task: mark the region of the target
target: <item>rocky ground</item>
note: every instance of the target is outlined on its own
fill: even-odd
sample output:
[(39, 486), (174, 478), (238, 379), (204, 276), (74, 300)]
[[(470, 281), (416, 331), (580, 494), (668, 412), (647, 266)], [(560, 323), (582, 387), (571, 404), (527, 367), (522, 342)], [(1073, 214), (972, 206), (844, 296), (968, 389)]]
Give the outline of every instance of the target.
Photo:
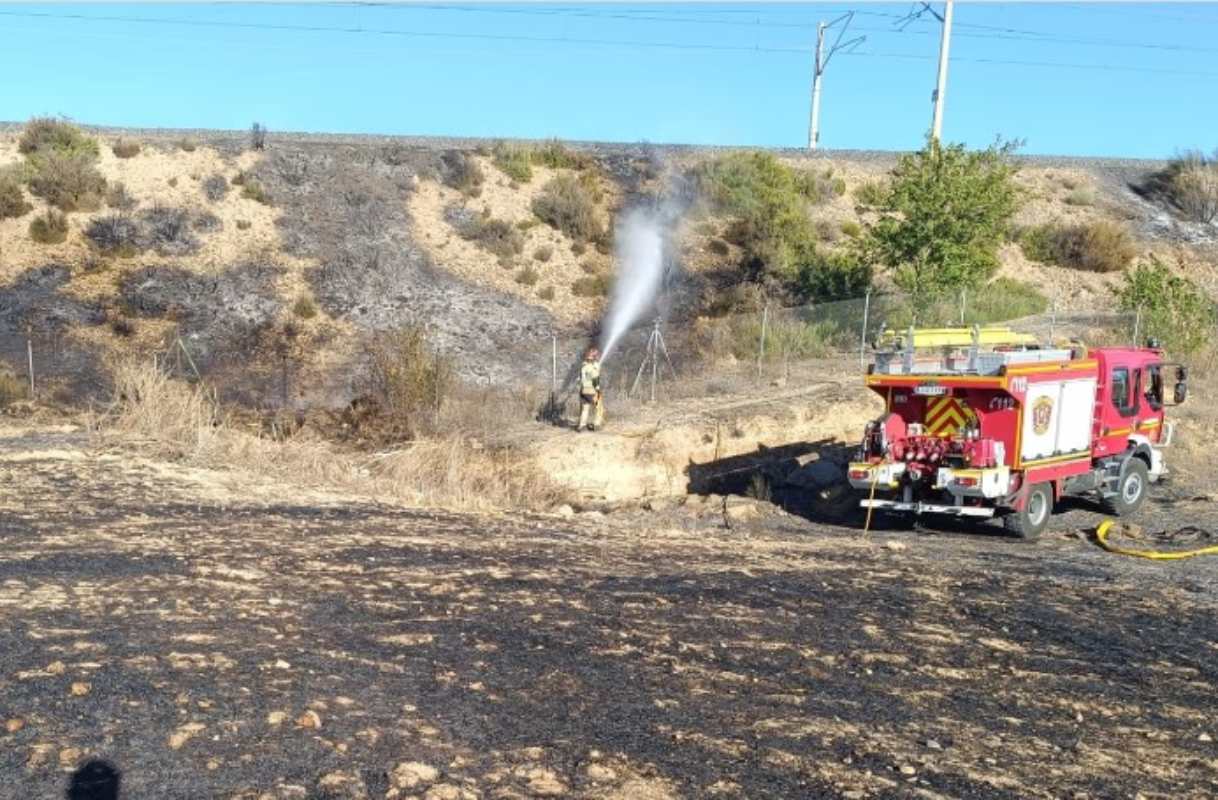
[[(124, 798), (653, 798), (1202, 798), (1218, 792), (1218, 734), (1211, 712), (1216, 685), (1215, 559), (1158, 565), (1104, 554), (1082, 535), (1099, 517), (1083, 506), (1064, 514), (1040, 543), (1011, 542), (985, 526), (951, 532), (860, 531), (761, 506), (727, 516), (707, 502), (606, 515), (488, 517), (401, 509), (318, 495), (92, 450), (78, 434), (8, 429), (0, 444), (0, 798), (61, 797), (72, 770), (88, 757), (103, 757), (121, 769)], [(1143, 520), (1150, 525), (1218, 525), (1213, 505), (1162, 486)]]

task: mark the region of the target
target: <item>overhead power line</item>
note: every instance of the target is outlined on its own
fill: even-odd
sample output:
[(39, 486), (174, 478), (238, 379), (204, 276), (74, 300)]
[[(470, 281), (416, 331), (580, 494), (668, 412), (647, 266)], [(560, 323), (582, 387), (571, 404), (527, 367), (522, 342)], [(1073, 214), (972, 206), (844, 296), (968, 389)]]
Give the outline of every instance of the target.
[[(223, 29), (259, 30), (298, 33), (335, 33), (347, 35), (517, 42), (533, 44), (568, 44), (647, 49), (667, 49), (693, 51), (750, 53), (758, 54), (808, 56), (807, 48), (761, 45), (732, 45), (712, 43), (651, 41), (630, 39), (609, 39), (576, 37), (430, 31), (360, 27), (243, 22), (195, 19), (179, 17), (145, 17), (114, 15), (100, 15), (0, 10), (0, 17), (73, 20), (89, 22), (111, 22)], [(1218, 72), (1181, 69), (1147, 67), (1110, 63), (1089, 64), (1045, 61), (953, 57), (951, 61), (1051, 68), (1114, 71), (1150, 74), (1171, 74), (1218, 78)], [(927, 60), (937, 58), (933, 55), (868, 51), (853, 51), (844, 55), (879, 58)]]

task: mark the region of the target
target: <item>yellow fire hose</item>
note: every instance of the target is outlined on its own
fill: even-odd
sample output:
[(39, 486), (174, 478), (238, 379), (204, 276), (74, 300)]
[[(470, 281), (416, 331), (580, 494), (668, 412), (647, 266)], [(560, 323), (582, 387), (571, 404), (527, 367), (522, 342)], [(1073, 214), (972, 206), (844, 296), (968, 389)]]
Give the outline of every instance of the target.
[(874, 500), (875, 491), (878, 479), (879, 470), (878, 465), (874, 465), (871, 470), (872, 476), (871, 485), (869, 495), (869, 502), (863, 531), (863, 535), (868, 535), (872, 518), (873, 508), (871, 504)]
[(1171, 551), (1140, 550), (1122, 547), (1113, 544), (1108, 541), (1108, 535), (1115, 522), (1111, 519), (1107, 519), (1099, 525), (1095, 532), (1096, 541), (1102, 548), (1110, 552), (1123, 555), (1154, 560), (1180, 560), (1203, 555), (1218, 555), (1218, 545), (1212, 545), (1191, 550)]

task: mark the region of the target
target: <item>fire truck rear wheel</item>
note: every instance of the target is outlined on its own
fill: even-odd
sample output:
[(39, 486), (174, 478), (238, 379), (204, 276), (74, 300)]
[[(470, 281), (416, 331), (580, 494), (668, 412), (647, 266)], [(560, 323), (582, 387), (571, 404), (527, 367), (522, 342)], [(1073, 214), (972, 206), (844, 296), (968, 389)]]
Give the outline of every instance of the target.
[(1047, 526), (1053, 507), (1053, 494), (1049, 483), (1041, 483), (1031, 486), (1022, 509), (1010, 512), (1003, 519), (1004, 528), (1009, 532), (1021, 538), (1028, 539), (1037, 539)]
[(1130, 457), (1123, 466), (1121, 471), (1116, 494), (1103, 500), (1102, 505), (1108, 513), (1118, 516), (1130, 516), (1138, 510), (1145, 498), (1149, 481), (1147, 465), (1140, 458)]

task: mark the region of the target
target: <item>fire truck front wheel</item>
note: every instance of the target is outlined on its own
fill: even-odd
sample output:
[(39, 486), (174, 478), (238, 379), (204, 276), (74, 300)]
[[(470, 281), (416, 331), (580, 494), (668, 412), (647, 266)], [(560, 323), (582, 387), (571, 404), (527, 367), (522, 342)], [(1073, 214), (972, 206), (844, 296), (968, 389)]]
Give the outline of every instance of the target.
[(1145, 499), (1149, 480), (1147, 466), (1141, 458), (1129, 457), (1123, 465), (1114, 495), (1104, 498), (1102, 502), (1105, 511), (1116, 516), (1128, 516), (1134, 514)]
[(1036, 539), (1047, 526), (1053, 507), (1053, 494), (1049, 483), (1041, 483), (1031, 486), (1022, 508), (1011, 512), (1003, 517), (1004, 528), (1010, 533), (1025, 539)]

